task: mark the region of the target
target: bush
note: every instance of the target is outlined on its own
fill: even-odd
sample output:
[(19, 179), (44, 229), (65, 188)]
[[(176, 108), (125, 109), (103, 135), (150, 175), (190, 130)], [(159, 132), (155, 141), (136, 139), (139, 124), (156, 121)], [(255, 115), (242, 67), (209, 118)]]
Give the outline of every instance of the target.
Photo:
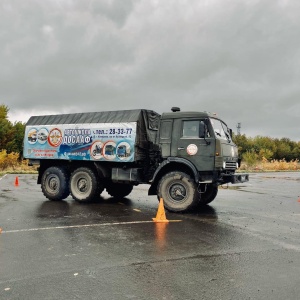
[(25, 172), (28, 173), (36, 172), (37, 168), (38, 167), (32, 167), (28, 166), (28, 160), (20, 160), (19, 157), (20, 157), (19, 153), (14, 152), (7, 154), (7, 150), (3, 150), (1, 151), (0, 152), (0, 171), (4, 171), (8, 173), (14, 173), (16, 172), (21, 173)]
[(299, 171), (300, 169), (300, 165), (299, 160), (295, 159), (296, 160), (287, 161), (284, 159), (280, 160), (276, 160), (274, 159), (270, 161), (264, 157), (260, 160), (256, 161), (256, 163), (250, 166), (243, 162), (239, 170), (254, 171)]
[(0, 169), (2, 170), (6, 169), (11, 168), (14, 170), (20, 164), (19, 159), (19, 153), (12, 152), (12, 153), (7, 154), (6, 150), (2, 150), (0, 153)]
[(292, 160), (288, 162), (284, 159), (280, 160), (271, 160), (270, 162), (266, 161), (263, 161), (261, 164), (261, 169), (266, 170), (279, 171), (298, 170), (300, 169), (299, 160)]
[(258, 155), (253, 151), (248, 151), (244, 153), (243, 153), (242, 157), (242, 161), (248, 166), (250, 167), (256, 164), (256, 163), (258, 159)]
[(259, 152), (259, 159), (262, 160), (267, 159), (265, 160), (270, 161), (274, 154), (271, 150), (267, 149), (261, 149)]

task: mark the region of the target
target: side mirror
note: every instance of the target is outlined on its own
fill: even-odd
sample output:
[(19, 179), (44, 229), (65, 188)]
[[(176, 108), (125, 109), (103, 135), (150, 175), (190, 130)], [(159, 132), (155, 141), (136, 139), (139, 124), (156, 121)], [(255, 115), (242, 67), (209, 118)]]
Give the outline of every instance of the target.
[(199, 127), (199, 137), (201, 138), (205, 138), (206, 130), (207, 128), (205, 123), (201, 121)]

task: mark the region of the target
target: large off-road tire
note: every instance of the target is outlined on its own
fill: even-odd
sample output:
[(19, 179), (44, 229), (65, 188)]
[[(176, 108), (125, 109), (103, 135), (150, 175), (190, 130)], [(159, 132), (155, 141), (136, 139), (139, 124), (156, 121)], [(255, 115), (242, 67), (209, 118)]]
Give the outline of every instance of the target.
[(103, 190), (103, 185), (97, 181), (97, 177), (94, 172), (94, 171), (89, 168), (84, 167), (80, 167), (75, 170), (71, 175), (70, 180), (70, 188), (71, 194), (74, 200), (81, 202), (90, 202), (99, 199), (99, 195)]
[(194, 208), (197, 204), (199, 200), (197, 196), (197, 188), (195, 183), (193, 179), (187, 174), (183, 172), (176, 171), (165, 174), (159, 182), (158, 187), (158, 199), (163, 198), (165, 208), (170, 211), (177, 212), (183, 212), (188, 211)]
[(218, 186), (216, 185), (210, 184), (209, 186), (208, 184), (204, 193), (199, 193), (199, 205), (206, 205), (212, 202), (216, 197), (218, 193)]
[(70, 193), (69, 188), (69, 175), (67, 171), (64, 167), (48, 167), (44, 172), (41, 179), (41, 187), (42, 191), (46, 198), (50, 200), (59, 201), (57, 200), (62, 200), (68, 197)]
[(113, 197), (118, 198), (123, 198), (130, 194), (133, 188), (134, 187), (130, 184), (117, 183), (109, 182), (106, 187), (106, 189), (107, 193)]

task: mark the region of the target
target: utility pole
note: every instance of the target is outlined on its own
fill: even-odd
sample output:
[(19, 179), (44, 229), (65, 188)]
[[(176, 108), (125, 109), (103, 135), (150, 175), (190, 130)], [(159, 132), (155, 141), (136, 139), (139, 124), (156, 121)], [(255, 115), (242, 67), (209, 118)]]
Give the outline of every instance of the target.
[(237, 135), (240, 135), (241, 133), (241, 123), (238, 123), (236, 127), (237, 127)]

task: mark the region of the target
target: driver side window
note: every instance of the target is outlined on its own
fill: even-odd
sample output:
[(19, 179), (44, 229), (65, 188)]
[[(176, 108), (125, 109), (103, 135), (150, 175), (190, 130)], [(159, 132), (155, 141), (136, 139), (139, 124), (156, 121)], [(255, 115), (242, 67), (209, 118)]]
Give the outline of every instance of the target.
[(209, 137), (209, 133), (206, 126), (204, 121), (202, 120), (193, 120), (189, 121), (183, 121), (183, 127), (182, 138), (205, 138)]

